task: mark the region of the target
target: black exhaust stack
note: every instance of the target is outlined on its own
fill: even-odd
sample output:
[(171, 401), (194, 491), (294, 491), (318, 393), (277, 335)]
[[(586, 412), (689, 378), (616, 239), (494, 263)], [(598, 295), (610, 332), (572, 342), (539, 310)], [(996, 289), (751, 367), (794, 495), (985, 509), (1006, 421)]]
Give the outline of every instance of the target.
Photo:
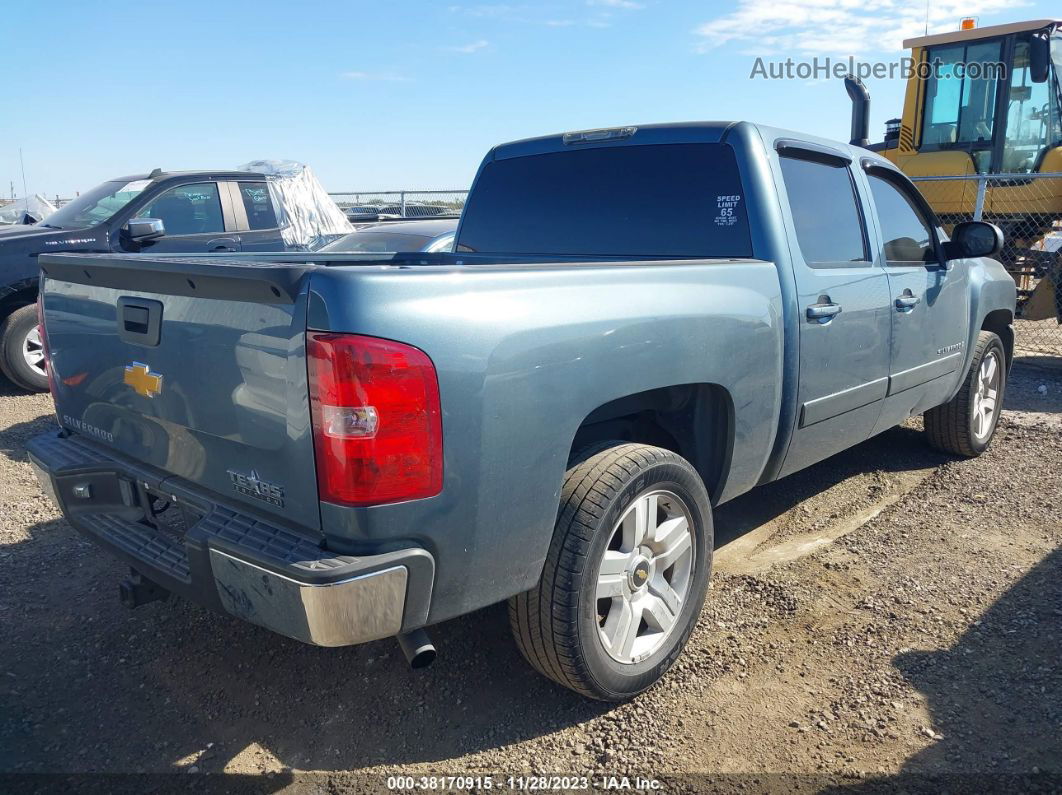
[(866, 148), (870, 145), (869, 137), (870, 95), (862, 81), (857, 77), (850, 75), (844, 78), (845, 88), (852, 102), (851, 133), (849, 144)]

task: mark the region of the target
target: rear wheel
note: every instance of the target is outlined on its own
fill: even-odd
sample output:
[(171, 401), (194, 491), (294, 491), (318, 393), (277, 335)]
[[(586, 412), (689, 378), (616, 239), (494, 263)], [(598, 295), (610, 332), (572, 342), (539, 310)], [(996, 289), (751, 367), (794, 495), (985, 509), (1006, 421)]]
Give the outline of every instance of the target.
[(0, 325), (0, 371), (17, 386), (28, 391), (48, 391), (48, 381), (43, 344), (39, 332), (35, 305), (28, 305), (20, 308), (8, 315)]
[(710, 504), (703, 484), (692, 466), (676, 454), (660, 448), (634, 444), (618, 444), (590, 456), (569, 469), (563, 486), (561, 508), (541, 580), (536, 588), (510, 600), (510, 618), (516, 641), (525, 658), (542, 674), (584, 696), (616, 702), (629, 698), (653, 685), (677, 659), (694, 628), (703, 603), (711, 569), (713, 534)]
[(970, 457), (978, 456), (987, 449), (994, 434), (1002, 408), (1007, 376), (1006, 355), (1000, 338), (993, 332), (980, 331), (970, 367), (962, 386), (952, 401), (925, 412), (925, 430), (931, 446), (945, 452)]

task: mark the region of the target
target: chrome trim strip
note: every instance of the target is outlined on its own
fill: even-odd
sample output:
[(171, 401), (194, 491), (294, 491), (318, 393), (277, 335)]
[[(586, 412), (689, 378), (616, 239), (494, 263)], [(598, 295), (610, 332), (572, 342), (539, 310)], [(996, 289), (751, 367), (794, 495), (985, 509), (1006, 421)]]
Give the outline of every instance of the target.
[(893, 395), (907, 390), (953, 372), (959, 368), (965, 351), (958, 351), (947, 356), (892, 374), (889, 379), (889, 387), (888, 394)]
[(806, 402), (802, 406), (800, 428), (806, 427), (847, 412), (870, 404), (885, 398), (889, 379), (884, 377), (848, 389)]

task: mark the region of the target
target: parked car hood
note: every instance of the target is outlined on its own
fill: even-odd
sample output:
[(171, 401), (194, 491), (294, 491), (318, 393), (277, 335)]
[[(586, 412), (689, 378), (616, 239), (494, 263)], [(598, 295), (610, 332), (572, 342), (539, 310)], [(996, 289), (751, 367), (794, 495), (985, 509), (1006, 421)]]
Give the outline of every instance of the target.
[[(52, 229), (38, 225), (15, 225), (8, 227), (0, 227), (0, 266), (21, 265), (29, 258), (33, 258), (42, 253), (57, 253), (67, 251), (98, 251), (107, 249), (107, 235), (105, 229), (99, 227), (79, 230)], [(0, 284), (5, 280), (0, 275)]]
[(0, 226), (0, 239), (7, 239), (15, 237), (29, 237), (59, 233), (64, 230), (58, 230), (50, 229), (36, 225), (10, 224), (4, 224)]

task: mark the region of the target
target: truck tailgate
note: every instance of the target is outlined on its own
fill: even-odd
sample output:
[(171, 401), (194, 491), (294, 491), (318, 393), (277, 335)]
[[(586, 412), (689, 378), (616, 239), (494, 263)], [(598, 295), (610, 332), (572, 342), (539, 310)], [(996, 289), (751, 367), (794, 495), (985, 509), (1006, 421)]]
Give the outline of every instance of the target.
[(125, 455), (215, 493), (284, 518), (314, 531), (320, 526), (305, 363), (305, 286), (313, 266), (101, 255), (41, 256), (43, 307), (58, 419), (65, 428)]

